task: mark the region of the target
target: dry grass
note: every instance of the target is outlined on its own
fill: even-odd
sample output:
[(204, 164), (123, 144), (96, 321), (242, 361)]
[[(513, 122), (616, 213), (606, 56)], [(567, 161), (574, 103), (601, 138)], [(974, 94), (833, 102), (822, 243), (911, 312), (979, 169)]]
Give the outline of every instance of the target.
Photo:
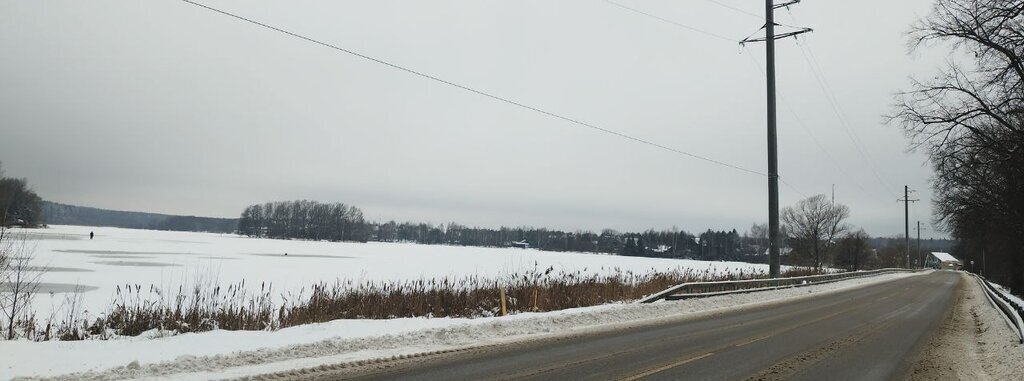
[(88, 328), (91, 333), (100, 333), (113, 329), (117, 334), (133, 336), (151, 330), (182, 332), (196, 332), (216, 329), (237, 330), (261, 330), (274, 328), (271, 289), (270, 285), (262, 284), (258, 293), (249, 293), (245, 281), (224, 288), (210, 284), (197, 284), (188, 290), (181, 286), (169, 301), (158, 287), (150, 286), (148, 293), (153, 297), (147, 297), (139, 285), (129, 285), (117, 288), (115, 302), (106, 316), (96, 321)]
[[(24, 336), (38, 340), (64, 340), (105, 339), (113, 337), (209, 331), (215, 329), (238, 330), (271, 330), (298, 325), (342, 319), (386, 319), (404, 317), (455, 317), (472, 318), (501, 315), (501, 290), (505, 289), (508, 314), (551, 311), (634, 300), (678, 284), (688, 282), (764, 278), (766, 273), (737, 271), (726, 275), (688, 269), (641, 273), (615, 269), (603, 275), (588, 274), (584, 271), (567, 273), (550, 268), (536, 269), (495, 279), (475, 276), (459, 278), (439, 278), (385, 282), (366, 282), (340, 281), (333, 283), (319, 283), (295, 293), (280, 295), (280, 304), (274, 304), (270, 285), (261, 284), (259, 292), (250, 293), (245, 282), (222, 288), (214, 281), (201, 281), (191, 287), (180, 286), (171, 294), (155, 286), (127, 285), (117, 288), (116, 296), (105, 314), (90, 320), (84, 319), (78, 300), (67, 300), (63, 314), (59, 319), (51, 317), (42, 328), (36, 325), (34, 318), (21, 323)], [(796, 269), (785, 272), (785, 276), (811, 275), (815, 270)]]
[(797, 277), (819, 275), (828, 274), (837, 272), (837, 270), (823, 269), (816, 268), (812, 266), (813, 267), (791, 267), (786, 270), (782, 272), (782, 277)]
[(459, 279), (439, 278), (412, 281), (317, 284), (310, 289), (307, 296), (301, 296), (282, 308), (279, 318), (282, 327), (341, 319), (381, 319), (420, 316), (443, 317), (480, 317), (500, 314), (500, 289), (505, 288), (508, 313), (532, 311), (549, 311), (634, 300), (680, 283), (707, 280), (720, 280), (763, 276), (763, 274), (737, 273), (721, 277), (708, 272), (685, 270), (639, 274), (622, 270), (615, 270), (609, 275), (587, 275), (582, 272), (566, 273), (549, 268), (545, 270), (535, 270), (498, 279), (468, 277)]

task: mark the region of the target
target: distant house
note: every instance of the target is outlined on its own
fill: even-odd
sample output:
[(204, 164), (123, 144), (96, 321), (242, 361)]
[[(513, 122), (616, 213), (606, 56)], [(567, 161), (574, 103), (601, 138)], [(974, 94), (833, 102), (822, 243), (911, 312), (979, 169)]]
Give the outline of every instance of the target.
[(25, 220), (18, 218), (13, 221), (13, 222), (9, 221), (5, 224), (4, 225), (4, 226), (11, 227), (31, 227)]
[(671, 246), (663, 245), (659, 245), (658, 247), (649, 249), (654, 253), (663, 254), (668, 252), (671, 250)]
[(517, 248), (528, 249), (529, 247), (529, 243), (525, 241), (515, 241), (517, 242), (512, 242), (509, 244), (513, 247)]
[[(780, 256), (785, 256), (789, 255), (792, 251), (792, 248), (788, 247), (783, 247), (779, 250), (780, 252)], [(766, 256), (770, 255), (769, 254), (769, 249), (765, 248), (761, 255)]]
[(958, 270), (962, 268), (962, 262), (948, 253), (942, 252), (931, 252), (925, 261), (925, 267), (935, 268), (935, 269)]

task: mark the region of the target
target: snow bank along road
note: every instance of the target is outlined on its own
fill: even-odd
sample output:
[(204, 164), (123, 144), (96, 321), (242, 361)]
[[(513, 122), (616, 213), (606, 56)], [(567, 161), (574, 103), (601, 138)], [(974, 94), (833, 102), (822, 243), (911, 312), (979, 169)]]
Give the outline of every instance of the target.
[(531, 340), (549, 340), (638, 326), (664, 324), (708, 316), (721, 316), (738, 308), (753, 309), (784, 301), (788, 302), (907, 277), (923, 276), (919, 273), (897, 273), (794, 288), (645, 304), (620, 303), (540, 313), (522, 313), (505, 317), (465, 318), (408, 318), (377, 320), (342, 320), (291, 327), (275, 331), (215, 331), (154, 338), (140, 337), (115, 340), (92, 340), (69, 342), (0, 341), (0, 380), (25, 377), (76, 380), (142, 379), (195, 380), (227, 379), (278, 372), (284, 376), (306, 372), (311, 368), (339, 368), (369, 361), (376, 366), (382, 363), (378, 360), (396, 357), (417, 357), (425, 353), (450, 352)]
[(622, 328), (614, 330), (491, 346), (354, 367), (323, 367), (260, 377), (268, 379), (332, 380), (336, 379), (397, 380), (467, 380), (490, 379), (516, 380), (585, 379), (629, 380), (644, 379), (776, 379), (799, 380), (842, 379), (902, 379), (909, 374), (922, 351), (951, 309), (957, 289), (966, 280), (958, 273), (941, 271), (918, 276), (905, 277), (857, 288), (751, 308), (736, 309), (720, 314), (678, 321)]

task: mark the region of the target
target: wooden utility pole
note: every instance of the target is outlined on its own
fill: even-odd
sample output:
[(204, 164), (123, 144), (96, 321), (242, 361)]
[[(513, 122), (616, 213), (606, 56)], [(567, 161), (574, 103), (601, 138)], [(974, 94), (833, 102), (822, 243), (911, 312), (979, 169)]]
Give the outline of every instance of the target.
[(767, 109), (768, 178), (769, 218), (768, 226), (769, 250), (769, 276), (775, 279), (781, 275), (781, 263), (779, 243), (779, 196), (778, 185), (779, 181), (778, 162), (776, 101), (775, 60), (775, 40), (794, 36), (812, 31), (810, 28), (804, 28), (797, 31), (776, 35), (775, 31), (774, 10), (783, 7), (798, 3), (801, 0), (794, 0), (775, 5), (774, 0), (766, 0), (765, 4), (766, 22), (764, 28), (766, 33), (764, 38), (746, 39), (740, 42), (741, 45), (750, 42), (766, 42)]
[(917, 221), (917, 251), (919, 258), (919, 269), (924, 267), (925, 254), (921, 251), (921, 226), (920, 221)]
[(775, 64), (774, 7), (773, 0), (766, 0), (766, 57), (767, 67), (766, 71), (767, 83), (767, 130), (768, 164), (769, 221), (769, 251), (770, 277), (776, 278), (781, 276), (781, 261), (778, 236), (780, 228), (779, 215), (778, 172), (776, 99)]
[(903, 199), (900, 199), (897, 201), (905, 203), (905, 241), (906, 267), (909, 268), (911, 267), (910, 256), (910, 249), (909, 226), (909, 204), (920, 200), (913, 200), (909, 199), (909, 193), (912, 192), (909, 187), (905, 185), (905, 194)]

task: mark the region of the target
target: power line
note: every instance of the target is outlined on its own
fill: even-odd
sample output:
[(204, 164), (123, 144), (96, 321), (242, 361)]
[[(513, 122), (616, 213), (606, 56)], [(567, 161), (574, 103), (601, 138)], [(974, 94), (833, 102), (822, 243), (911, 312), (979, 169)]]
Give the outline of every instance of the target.
[(758, 19), (764, 19), (764, 15), (760, 15), (750, 12), (744, 10), (715, 0), (706, 0), (706, 1), (731, 10), (747, 15), (751, 16)]
[[(738, 13), (750, 16), (758, 19), (759, 20), (764, 20), (764, 16), (760, 15), (750, 12), (744, 10), (715, 0), (704, 0), (709, 2)], [(782, 23), (777, 20), (774, 20), (774, 24), (777, 26), (782, 26), (795, 29), (804, 29), (804, 28), (787, 24)], [(788, 6), (799, 2), (799, 1), (782, 5), (788, 9), (790, 7)], [(763, 26), (759, 30), (764, 28)]]
[[(813, 142), (832, 163), (845, 175), (853, 181), (857, 186), (863, 190), (863, 187), (853, 179), (830, 153), (823, 146), (811, 131), (807, 127), (803, 121), (791, 106), (784, 96), (779, 95), (783, 105), (785, 105), (787, 109), (797, 122), (797, 123), (812, 140)], [(756, 59), (748, 48), (744, 46), (743, 51), (748, 54), (744, 54), (749, 57), (752, 64), (763, 74), (765, 74), (764, 68), (761, 65)], [(808, 196), (804, 195), (805, 199)], [(793, 187), (787, 184), (787, 186)]]
[[(608, 3), (639, 14), (689, 30), (704, 34), (713, 37), (734, 42), (735, 40), (710, 32), (698, 29), (688, 25), (683, 24), (637, 9), (609, 0), (604, 1)], [(706, 0), (718, 5), (732, 10), (751, 15), (760, 19), (762, 17), (714, 0)], [(793, 185), (780, 177), (778, 177), (779, 182), (805, 198), (808, 196)], [(805, 32), (806, 30), (797, 32), (797, 34)], [(775, 25), (783, 25), (777, 23)]]
[[(822, 144), (807, 126), (803, 120), (795, 110), (785, 96), (780, 94), (779, 97), (783, 104), (796, 121), (798, 125), (812, 141), (817, 147), (833, 164), (836, 168), (858, 188), (865, 193), (874, 193), (868, 191), (860, 182), (856, 180)], [(757, 60), (749, 49), (744, 46), (743, 50), (750, 59), (750, 62), (763, 74), (765, 73), (762, 65)]]
[(695, 32), (719, 39), (731, 42), (735, 42), (738, 40), (700, 29), (671, 20), (634, 8), (609, 0), (605, 0), (605, 2), (642, 15), (667, 23), (689, 30)]
[[(637, 9), (609, 0), (604, 1), (608, 3), (639, 14), (689, 30), (704, 34), (713, 37), (734, 42), (736, 41), (720, 35), (695, 28), (691, 26), (679, 23), (673, 20), (668, 19)], [(723, 7), (754, 16), (760, 19), (762, 17), (756, 15), (714, 0), (706, 0)], [(793, 185), (778, 177), (779, 182), (795, 192), (806, 198), (808, 196)]]
[[(853, 131), (848, 122), (844, 111), (834, 94), (821, 66), (813, 52), (808, 42), (801, 43), (798, 39), (797, 44), (805, 60), (811, 68), (813, 74), (831, 107), (839, 120), (849, 138), (872, 172), (881, 185), (890, 191), (898, 187), (889, 182), (882, 177), (866, 148)], [(798, 22), (792, 12), (789, 10), (789, 16), (794, 23)]]
[(805, 198), (808, 198), (809, 196), (801, 191), (791, 184), (786, 181), (780, 177), (779, 176), (779, 181), (786, 186), (798, 194)]
[[(823, 81), (826, 88), (832, 94), (831, 96), (845, 119), (849, 120), (845, 112), (835, 95), (827, 78), (825, 75), (821, 65), (818, 61), (808, 41), (804, 41), (801, 47), (806, 47), (807, 52), (818, 71)], [(860, 147), (868, 157), (869, 165), (883, 183), (891, 189), (896, 187), (878, 173), (876, 164), (874, 160), (872, 160), (870, 153), (867, 148), (852, 129), (850, 132), (860, 145)], [(799, 41), (797, 45), (801, 45)], [(847, 128), (849, 124), (847, 120)]]
[[(610, 0), (604, 0), (606, 2), (651, 18), (694, 31), (714, 37), (732, 42), (736, 42), (735, 40), (712, 33), (697, 29), (690, 26), (686, 25), (646, 12), (633, 8), (624, 5)], [(779, 178), (780, 183), (806, 198), (808, 196), (803, 192), (801, 191), (793, 185)], [(714, 3), (731, 8), (727, 5), (718, 2), (713, 0), (707, 0)]]
[(763, 173), (670, 147), (647, 140), (635, 137), (616, 131), (597, 126), (592, 124), (551, 112), (506, 98), (469, 87), (377, 58), (373, 57), (329, 43), (289, 31), (213, 7), (189, 0), (181, 0), (182, 2), (224, 15), (268, 29), (313, 43), (396, 69), (486, 97), (558, 119), (580, 126), (588, 128), (679, 154), (692, 158), (760, 176), (768, 176)]
[(809, 55), (804, 48), (804, 45), (798, 42), (802, 55), (810, 67), (812, 74), (823, 93), (827, 102), (843, 128), (852, 143), (875, 177), (883, 187), (887, 188), (887, 192), (892, 189), (892, 184), (883, 179), (863, 145), (856, 136), (842, 111), (837, 99), (829, 86), (820, 69), (809, 57)]

